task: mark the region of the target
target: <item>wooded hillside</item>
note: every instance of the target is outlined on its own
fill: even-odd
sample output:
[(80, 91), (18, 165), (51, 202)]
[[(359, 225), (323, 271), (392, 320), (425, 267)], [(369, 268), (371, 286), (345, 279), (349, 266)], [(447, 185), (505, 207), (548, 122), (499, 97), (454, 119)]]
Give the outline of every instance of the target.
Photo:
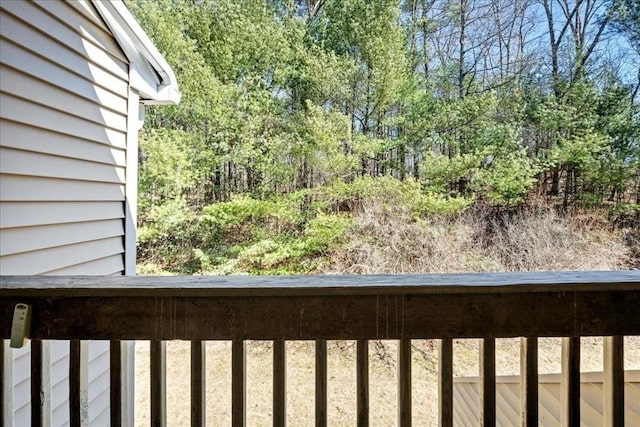
[[(467, 247), (471, 259), (464, 269), (549, 269), (549, 265), (517, 265), (496, 255), (488, 262), (481, 251), (499, 249), (501, 237), (517, 217), (526, 225), (543, 224), (550, 240), (567, 235), (567, 248), (578, 250), (586, 238), (614, 251), (614, 243), (596, 236), (600, 229), (612, 230), (599, 217), (624, 230), (632, 252), (638, 249), (640, 186), (640, 6), (635, 0), (374, 0), (256, 1), (134, 0), (127, 3), (176, 72), (183, 95), (181, 106), (148, 110), (140, 144), (140, 255), (143, 260), (180, 272), (314, 272), (329, 268), (345, 271), (364, 262), (355, 255), (390, 246), (389, 237), (416, 243), (416, 257), (428, 247), (424, 239), (454, 236), (468, 224)], [(388, 267), (396, 271), (427, 268), (401, 261), (406, 267)], [(592, 219), (578, 218), (587, 211)]]

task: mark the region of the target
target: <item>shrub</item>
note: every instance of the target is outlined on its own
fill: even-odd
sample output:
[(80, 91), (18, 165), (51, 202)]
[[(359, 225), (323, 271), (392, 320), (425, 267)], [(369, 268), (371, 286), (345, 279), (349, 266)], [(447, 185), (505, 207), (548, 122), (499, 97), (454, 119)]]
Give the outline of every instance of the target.
[(408, 210), (414, 218), (421, 217), (429, 214), (452, 215), (460, 213), (471, 204), (473, 200), (462, 197), (450, 197), (431, 192), (424, 192), (419, 182), (412, 179), (401, 181), (395, 178), (386, 176), (375, 178), (366, 176), (358, 178), (351, 183), (337, 182), (325, 187), (318, 188), (314, 192), (315, 197), (325, 202), (334, 212), (343, 211), (358, 213), (373, 205), (382, 207), (382, 211), (389, 212), (397, 209)]
[(137, 235), (138, 257), (145, 261), (164, 266), (169, 269), (179, 268), (181, 272), (185, 270), (190, 271), (191, 249), (195, 246), (199, 245), (201, 240), (197, 228), (197, 214), (190, 209), (182, 198), (177, 198), (152, 207), (141, 220)]

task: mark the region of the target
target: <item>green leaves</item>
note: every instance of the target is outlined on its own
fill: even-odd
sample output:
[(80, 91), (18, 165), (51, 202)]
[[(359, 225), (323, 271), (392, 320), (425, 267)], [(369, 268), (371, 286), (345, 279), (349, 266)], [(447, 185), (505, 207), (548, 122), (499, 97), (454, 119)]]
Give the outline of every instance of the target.
[[(211, 0), (128, 0), (127, 4), (175, 70), (183, 97), (180, 106), (148, 107), (145, 127), (140, 135), (139, 207), (141, 254), (192, 271), (243, 272), (313, 271), (313, 257), (320, 257), (340, 242), (355, 211), (394, 216), (395, 208), (416, 222), (432, 215), (456, 215), (478, 201), (503, 208), (526, 203), (530, 194), (547, 195), (549, 201), (595, 205), (609, 199), (616, 202), (633, 200), (640, 186), (640, 117), (636, 89), (613, 67), (586, 66), (579, 78), (568, 80), (566, 66), (576, 58), (567, 58), (551, 82), (542, 66), (546, 53), (527, 42), (528, 2), (484, 3), (440, 1), (334, 0), (314, 2), (311, 11), (298, 1)], [(635, 11), (628, 1), (620, 1), (610, 11), (615, 30), (632, 40)]]
[(531, 191), (536, 181), (538, 170), (527, 156), (525, 149), (513, 152), (496, 152), (497, 156), (489, 155), (487, 160), (488, 164), (486, 167), (479, 169), (473, 178), (471, 185), (477, 196), (486, 198), (495, 205), (515, 205), (523, 203), (526, 197)]

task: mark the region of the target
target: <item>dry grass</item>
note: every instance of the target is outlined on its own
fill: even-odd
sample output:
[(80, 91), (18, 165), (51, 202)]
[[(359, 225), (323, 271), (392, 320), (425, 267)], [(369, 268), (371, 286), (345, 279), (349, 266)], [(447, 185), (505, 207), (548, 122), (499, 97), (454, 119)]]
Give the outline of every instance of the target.
[(606, 222), (578, 217), (562, 217), (549, 208), (533, 207), (517, 210), (503, 210), (475, 209), (455, 218), (433, 218), (422, 221), (415, 221), (406, 209), (399, 207), (391, 209), (378, 202), (364, 207), (359, 215), (349, 244), (335, 252), (322, 272), (353, 274), (400, 273), (439, 273), (493, 271), (611, 270), (625, 268), (630, 262), (628, 250), (621, 238), (611, 231)]

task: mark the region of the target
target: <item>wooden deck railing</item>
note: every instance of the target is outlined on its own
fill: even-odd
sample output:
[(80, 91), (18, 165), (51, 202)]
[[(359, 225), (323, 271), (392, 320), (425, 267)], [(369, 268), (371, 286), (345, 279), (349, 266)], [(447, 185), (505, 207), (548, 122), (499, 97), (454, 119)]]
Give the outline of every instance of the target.
[[(578, 426), (580, 418), (580, 336), (605, 336), (605, 415), (608, 425), (624, 426), (623, 335), (640, 335), (640, 271), (619, 272), (353, 276), (260, 277), (0, 277), (0, 338), (9, 339), (15, 305), (28, 304), (31, 308), (32, 402), (40, 402), (41, 386), (42, 340), (70, 340), (71, 359), (69, 372), (71, 425), (80, 425), (80, 340), (111, 340), (111, 425), (121, 425), (122, 392), (120, 340), (150, 340), (151, 368), (150, 394), (151, 424), (164, 426), (166, 419), (164, 364), (166, 340), (191, 340), (191, 425), (204, 425), (205, 380), (205, 340), (232, 340), (232, 425), (245, 425), (245, 340), (274, 340), (273, 425), (285, 425), (285, 346), (285, 340), (316, 340), (315, 402), (317, 427), (327, 425), (327, 340), (357, 340), (357, 425), (369, 424), (368, 340), (387, 339), (399, 340), (398, 425), (410, 426), (411, 422), (411, 339), (439, 339), (439, 425), (453, 425), (452, 338), (480, 338), (481, 419), (483, 425), (495, 425), (495, 338), (522, 337), (521, 351), (522, 425), (538, 426), (538, 398), (537, 337), (564, 337), (562, 357), (563, 425)], [(42, 418), (40, 404), (32, 404), (32, 418), (37, 426)]]

